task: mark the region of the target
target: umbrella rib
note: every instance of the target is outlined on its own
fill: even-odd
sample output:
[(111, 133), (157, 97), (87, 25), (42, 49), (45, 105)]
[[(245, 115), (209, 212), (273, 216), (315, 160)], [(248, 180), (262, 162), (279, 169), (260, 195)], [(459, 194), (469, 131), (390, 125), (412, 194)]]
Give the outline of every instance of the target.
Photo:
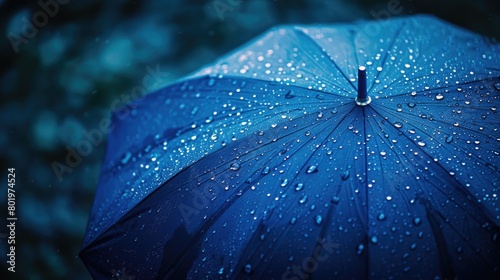
[(301, 34), (302, 37), (307, 38), (308, 41), (312, 42), (315, 47), (322, 53), (324, 54), (324, 56), (329, 58), (329, 59), (333, 64), (333, 65), (337, 70), (345, 79), (352, 87), (355, 91), (357, 90), (353, 83), (351, 81), (347, 76), (340, 68), (338, 64), (332, 58), (328, 53), (326, 53), (324, 49), (314, 40), (307, 34), (303, 31), (299, 29), (295, 29), (293, 30), (297, 32), (297, 34)]
[[(457, 235), (471, 250), (477, 256), (488, 266), (493, 269), (493, 265), (477, 251), (477, 247), (472, 244), (469, 239), (464, 237), (452, 223), (447, 222), (443, 224), (447, 224)], [(429, 196), (424, 193), (424, 195), (428, 197), (425, 199), (423, 199), (425, 204), (424, 204), (428, 216), (432, 215), (429, 212), (428, 205), (432, 207), (431, 211), (436, 213), (440, 217), (442, 221), (446, 221), (447, 219), (440, 211), (433, 207)], [(438, 246), (442, 243), (442, 244), (446, 244), (446, 240), (442, 240), (444, 238), (435, 235), (437, 229), (442, 236), (442, 230), (440, 225), (432, 225), (432, 222), (431, 225), (433, 236)], [(442, 258), (442, 255), (447, 255), (449, 256), (444, 249), (439, 250), (439, 254)], [(428, 220), (431, 221), (432, 220), (428, 217)], [(422, 200), (422, 198), (419, 199)], [(458, 203), (455, 204), (458, 205)]]
[[(369, 216), (369, 211), (370, 207), (369, 200), (369, 191), (368, 184), (369, 180), (368, 175), (368, 155), (367, 134), (367, 119), (365, 107), (361, 107), (363, 114), (363, 138), (364, 146), (365, 168), (365, 184), (366, 210), (367, 208), (366, 214), (366, 218), (365, 216), (366, 222), (365, 234), (368, 238), (370, 232), (369, 227), (370, 227)], [(365, 279), (369, 279), (370, 263), (370, 242), (368, 242), (366, 246), (366, 270)]]
[[(391, 145), (391, 143), (387, 141), (378, 141), (376, 142), (384, 145), (390, 150), (394, 151), (394, 154), (400, 162), (404, 162), (403, 157), (404, 154), (402, 149), (400, 149), (398, 145)], [(374, 132), (375, 130), (380, 139), (383, 139), (384, 137), (381, 132), (385, 130), (382, 127), (379, 122), (375, 122), (376, 126), (375, 128), (379, 128), (377, 129), (373, 129)], [(409, 201), (408, 199), (404, 199), (405, 205), (407, 209), (409, 212), (413, 212), (413, 211), (408, 202)], [(380, 163), (381, 173), (384, 174), (383, 167), (384, 166), (381, 161)], [(400, 194), (405, 198), (408, 198), (405, 192), (397, 192)], [(416, 175), (415, 171), (410, 169), (411, 172)], [(383, 182), (382, 185), (385, 185), (385, 182)], [(385, 177), (381, 177), (384, 178), (385, 180)], [(377, 139), (376, 136), (375, 139)]]
[[(267, 257), (272, 258), (277, 249), (284, 239), (283, 238), (281, 239), (277, 239), (278, 241), (273, 242), (273, 245), (279, 245), (277, 246), (273, 246), (274, 249), (273, 252)], [(302, 148), (307, 146), (308, 142), (312, 141), (313, 139), (314, 138), (310, 138), (296, 149), (296, 151), (292, 152), (291, 156), (292, 156), (299, 152)], [(288, 224), (284, 229), (285, 230), (278, 235), (284, 236), (289, 231), (290, 227)], [(308, 160), (307, 159), (300, 169), (301, 170), (305, 169), (304, 168), (315, 153), (314, 151), (311, 156)], [(242, 265), (244, 260), (243, 261), (242, 256), (241, 256), (237, 263), (237, 267)], [(294, 182), (299, 174), (300, 173), (297, 173), (292, 176), (291, 182)], [(285, 191), (289, 189), (293, 184), (289, 184)], [(325, 123), (319, 123), (314, 125), (314, 126), (318, 126)], [(293, 206), (289, 203), (287, 209), (288, 209)], [(268, 263), (266, 264), (265, 264), (264, 268), (268, 266), (270, 264)], [(323, 128), (325, 129), (320, 130), (320, 132), (328, 128), (328, 127)], [(285, 161), (282, 161), (281, 163), (276, 166), (278, 166)], [(260, 271), (265, 271), (265, 269), (264, 269)], [(286, 210), (283, 211), (286, 212)], [(295, 133), (298, 131), (294, 132)]]
[[(327, 231), (331, 223), (334, 206), (331, 203), (328, 209), (328, 212), (325, 218), (325, 222), (323, 224), (319, 235), (316, 240), (322, 240), (324, 239)], [(351, 114), (352, 112), (356, 107), (353, 107), (350, 112), (343, 117), (330, 132), (326, 138), (322, 141), (322, 144), (326, 143), (335, 130), (347, 117), (347, 115)], [(313, 155), (311, 155), (304, 165), (305, 166), (309, 160), (312, 156)], [(367, 235), (367, 230), (365, 227), (365, 232)], [(314, 252), (313, 253), (312, 251), (311, 256), (313, 256)], [(367, 262), (369, 261), (367, 258)], [(366, 151), (365, 154), (366, 156)]]
[[(475, 197), (471, 192), (467, 190), (466, 186), (461, 182), (457, 180), (455, 182), (462, 188), (456, 188), (456, 185), (455, 187), (457, 190), (466, 192), (466, 194), (472, 197)], [(433, 158), (428, 152), (421, 147), (417, 145), (413, 145), (429, 158)], [(476, 201), (472, 201), (472, 203), (484, 211), (489, 214), (489, 212), (484, 207), (482, 204), (478, 204)], [(445, 173), (448, 173), (446, 167), (442, 165), (442, 163), (438, 161), (434, 163), (441, 168)], [(405, 133), (401, 132), (401, 135), (408, 139), (411, 143), (414, 143), (412, 139)], [(374, 108), (373, 107), (374, 112), (376, 112), (379, 116), (383, 118), (383, 116)]]
[[(447, 150), (448, 148), (442, 140), (439, 140), (426, 131), (426, 129), (417, 129), (419, 130), (430, 138), (433, 139), (437, 142), (443, 147), (446, 147)], [(484, 136), (489, 137), (489, 134), (484, 132), (478, 132), (478, 131), (471, 128), (465, 127), (467, 126), (463, 126), (461, 127), (465, 129), (472, 132), (479, 133), (479, 134)], [(486, 165), (488, 164), (488, 162), (474, 154), (471, 156), (477, 160), (477, 161), (482, 163)], [(422, 126), (426, 128), (432, 128), (427, 126), (424, 122), (419, 122), (420, 126)], [(439, 120), (434, 120), (434, 121), (449, 125), (449, 123)], [(465, 150), (461, 149), (460, 150), (460, 151), (467, 155), (468, 155)], [(495, 174), (496, 173), (500, 175), (500, 171), (495, 170)], [(392, 112), (388, 111), (388, 114), (394, 115)], [(411, 114), (407, 115), (413, 116), (415, 116)]]
[[(426, 90), (416, 91), (418, 95), (418, 93), (430, 92), (439, 90), (446, 89), (451, 87), (462, 86), (471, 84), (476, 83), (489, 81), (492, 78), (483, 78), (485, 79), (473, 80), (465, 82), (464, 82), (458, 85), (447, 85), (439, 87), (431, 88), (430, 88)], [(394, 97), (406, 96), (409, 94), (405, 92), (403, 93), (391, 95), (389, 97), (393, 98)], [(436, 74), (431, 74), (434, 75), (438, 75)]]
[[(404, 21), (401, 26), (396, 30), (392, 39), (393, 39), (382, 60), (380, 64), (380, 65), (384, 65), (385, 64), (390, 51), (394, 46), (396, 42), (396, 40), (399, 36), (399, 35), (405, 24)], [(379, 76), (382, 71), (377, 71), (377, 75), (376, 75), (375, 79), (373, 79), (372, 83), (368, 91), (369, 92), (371, 92), (372, 91), (374, 86), (375, 86), (375, 81), (378, 80)]]
[[(465, 126), (459, 126), (471, 132), (477, 133), (483, 136), (489, 137), (490, 135), (487, 133), (475, 130), (472, 128)], [(432, 121), (448, 125), (450, 125), (450, 123), (437, 119), (435, 119)], [(396, 118), (400, 118), (390, 110), (383, 110), (386, 111), (388, 115), (389, 114), (395, 117)], [(397, 112), (400, 114), (405, 114), (417, 118), (415, 119), (419, 119), (419, 117), (409, 113), (403, 112)], [(419, 120), (418, 124), (427, 128), (431, 128), (433, 127), (428, 127), (424, 122), (420, 122)], [(422, 129), (418, 129), (420, 130), (425, 134), (430, 137), (434, 139), (436, 139)]]
[[(493, 265), (477, 251), (477, 247), (472, 244), (471, 245), (470, 239), (463, 237), (460, 233), (457, 228), (456, 228), (450, 223), (446, 223), (457, 235), (464, 243), (468, 245), (471, 250), (472, 251), (486, 264), (492, 268), (493, 268)], [(438, 210), (434, 208), (433, 210), (436, 212), (443, 221), (446, 221), (446, 217)], [(431, 205), (433, 204), (431, 203), (430, 203)]]
[[(492, 221), (488, 217), (484, 217), (480, 215), (470, 215), (471, 219), (475, 221), (478, 225), (484, 224), (486, 220), (487, 221), (491, 222)], [(430, 183), (435, 187), (433, 188), (442, 194), (446, 197), (449, 196), (444, 192), (445, 191), (433, 182), (431, 180)], [(468, 212), (461, 203), (457, 202), (455, 199), (450, 202), (455, 204), (455, 205), (466, 213)], [(467, 197), (467, 194), (465, 194), (459, 191), (458, 193), (461, 193), (463, 198), (466, 200), (472, 200)], [(475, 206), (475, 203), (470, 205)], [(431, 199), (429, 196), (429, 201), (431, 201)], [(483, 209), (478, 210), (482, 212)], [(426, 187), (428, 186), (424, 185), (422, 186)], [(480, 218), (484, 218), (481, 221)]]

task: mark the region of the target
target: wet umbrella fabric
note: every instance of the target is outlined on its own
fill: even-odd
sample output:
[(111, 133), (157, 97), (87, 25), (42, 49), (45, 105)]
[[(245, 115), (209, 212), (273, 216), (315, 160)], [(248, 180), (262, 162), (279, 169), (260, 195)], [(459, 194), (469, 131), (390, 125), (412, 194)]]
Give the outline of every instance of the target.
[[(473, 277), (491, 278), (498, 274), (500, 262), (499, 227), (500, 223), (499, 190), (499, 141), (500, 47), (478, 36), (428, 16), (416, 16), (381, 22), (361, 22), (352, 25), (314, 26), (286, 26), (273, 29), (261, 37), (187, 79), (152, 94), (116, 114), (88, 228), (80, 255), (94, 278), (133, 276), (143, 278), (265, 278), (270, 279), (341, 278), (437, 278)], [(366, 65), (366, 89), (371, 101), (368, 105), (357, 102), (359, 65)]]

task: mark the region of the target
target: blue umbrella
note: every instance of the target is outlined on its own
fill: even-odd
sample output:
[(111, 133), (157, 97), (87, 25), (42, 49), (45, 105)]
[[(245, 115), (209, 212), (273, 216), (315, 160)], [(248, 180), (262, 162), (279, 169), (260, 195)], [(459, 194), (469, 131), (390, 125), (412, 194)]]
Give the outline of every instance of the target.
[(415, 16), (385, 21), (326, 26), (285, 26), (272, 29), (261, 37), (197, 73), (130, 105), (130, 114), (125, 119), (115, 115), (92, 212), (80, 256), (95, 279), (116, 278), (207, 278), (308, 279), (416, 278), (420, 279), (493, 278), (499, 275), (500, 263), (499, 143), (500, 47), (481, 37), (428, 16)]

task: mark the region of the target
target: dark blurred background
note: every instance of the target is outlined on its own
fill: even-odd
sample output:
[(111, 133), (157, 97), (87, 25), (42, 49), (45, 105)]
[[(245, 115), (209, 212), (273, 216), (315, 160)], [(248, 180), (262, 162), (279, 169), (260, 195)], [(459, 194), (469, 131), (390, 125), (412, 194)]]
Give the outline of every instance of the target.
[(0, 27), (2, 34), (0, 41), (0, 148), (0, 214), (4, 222), (7, 214), (7, 167), (16, 167), (16, 199), (18, 220), (16, 230), (16, 274), (6, 272), (6, 227), (0, 227), (1, 279), (90, 279), (89, 274), (77, 256), (84, 234), (106, 146), (106, 135), (92, 146), (87, 156), (83, 156), (76, 167), (68, 169), (58, 179), (53, 164), (54, 160), (63, 164), (69, 149), (76, 149), (88, 132), (99, 128), (99, 122), (108, 117), (114, 107), (123, 103), (122, 96), (130, 92), (133, 87), (140, 84), (150, 68), (163, 72), (156, 88), (169, 83), (209, 63), (274, 25), (292, 23), (324, 23), (349, 22), (361, 19), (378, 19), (390, 5), (398, 5), (403, 11), (395, 16), (422, 13), (430, 13), (455, 24), (486, 36), (500, 38), (500, 8), (497, 0), (390, 1), (346, 0), (321, 1), (291, 0), (260, 1), (256, 0), (212, 0), (206, 1), (182, 0), (160, 1), (94, 0), (82, 1), (70, 0), (12, 1), (0, 0)]

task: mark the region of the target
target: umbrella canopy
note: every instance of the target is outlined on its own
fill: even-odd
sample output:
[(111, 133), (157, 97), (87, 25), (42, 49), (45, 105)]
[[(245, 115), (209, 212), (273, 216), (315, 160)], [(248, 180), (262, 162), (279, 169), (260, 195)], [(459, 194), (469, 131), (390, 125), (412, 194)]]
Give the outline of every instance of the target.
[(500, 104), (500, 46), (481, 37), (428, 16), (415, 16), (380, 22), (360, 22), (350, 25), (278, 27), (198, 73), (129, 105), (130, 113), (125, 119), (116, 114), (87, 231), (80, 256), (95, 279), (134, 276), (141, 278), (232, 278), (301, 279), (420, 278), (424, 279), (491, 278), (499, 274), (500, 258), (499, 148), (500, 138), (498, 108)]

